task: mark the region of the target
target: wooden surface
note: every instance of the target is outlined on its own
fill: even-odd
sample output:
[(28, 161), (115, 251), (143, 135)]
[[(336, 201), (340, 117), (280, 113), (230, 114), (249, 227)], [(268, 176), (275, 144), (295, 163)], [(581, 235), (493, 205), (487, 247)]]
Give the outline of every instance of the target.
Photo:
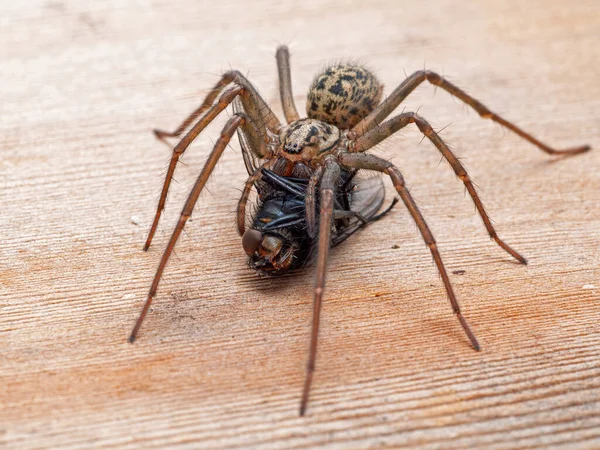
[[(5, 448), (336, 448), (600, 448), (600, 45), (600, 3), (596, 0), (574, 2), (493, 0), (488, 2), (304, 1), (297, 7), (274, 1), (241, 2), (28, 0), (0, 2), (0, 234), (0, 447)], [(440, 129), (465, 162), (502, 237), (530, 260), (529, 267), (517, 265), (489, 239), (464, 189), (434, 148), (412, 129), (390, 139), (377, 150), (400, 166), (435, 235), (464, 311), (482, 345), (482, 353), (473, 352), (451, 310), (429, 254), (407, 212), (400, 205), (384, 220), (357, 234), (332, 253), (323, 313), (318, 365), (307, 418), (297, 415), (308, 345), (312, 283), (311, 269), (281, 280), (261, 280), (248, 269), (232, 215), (245, 174), (237, 143), (225, 154), (166, 271), (156, 301), (135, 346), (126, 342), (180, 208), (225, 118), (199, 138), (178, 168), (176, 183), (151, 251), (142, 252), (170, 151), (150, 134), (153, 127), (173, 129), (197, 104), (221, 72), (233, 66), (248, 74), (279, 114), (274, 52), (278, 43), (290, 44), (296, 103), (301, 107), (312, 76), (329, 61), (350, 57), (367, 63), (384, 80), (388, 94), (408, 74), (425, 66), (443, 73), (493, 109), (553, 145), (564, 146), (588, 143), (596, 148), (588, 154), (556, 161), (496, 125), (483, 120), (443, 92), (424, 85), (405, 102)]]

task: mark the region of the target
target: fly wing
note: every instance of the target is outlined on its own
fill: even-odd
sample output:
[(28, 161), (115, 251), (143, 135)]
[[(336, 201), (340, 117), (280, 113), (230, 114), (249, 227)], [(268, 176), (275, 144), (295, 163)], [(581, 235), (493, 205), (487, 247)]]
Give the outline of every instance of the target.
[[(368, 221), (374, 217), (382, 206), (385, 196), (385, 189), (381, 176), (374, 176), (366, 178), (361, 178), (355, 181), (355, 189), (351, 194), (350, 205), (350, 209), (359, 214)], [(332, 246), (336, 246), (345, 240), (359, 229), (364, 226), (363, 222), (356, 218), (350, 218), (348, 226), (337, 229), (332, 239)]]
[[(251, 175), (255, 172), (256, 168), (260, 165), (259, 158), (256, 156), (257, 152), (252, 149), (251, 145), (243, 131), (241, 127), (238, 127), (237, 132), (238, 138), (239, 140), (243, 158), (248, 174)], [(240, 112), (244, 112), (243, 106), (239, 97), (235, 97), (233, 104), (233, 109), (235, 113)]]

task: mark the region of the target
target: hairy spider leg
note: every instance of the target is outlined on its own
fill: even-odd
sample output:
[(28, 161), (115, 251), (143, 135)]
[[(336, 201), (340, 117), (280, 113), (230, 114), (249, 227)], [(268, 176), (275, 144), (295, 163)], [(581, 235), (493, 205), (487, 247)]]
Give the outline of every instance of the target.
[(251, 176), (246, 181), (236, 209), (236, 222), (238, 234), (243, 237), (245, 231), (246, 213), (246, 207), (253, 185), (262, 177), (262, 170), (267, 164), (272, 162), (272, 160), (268, 159), (255, 169)]
[(218, 161), (238, 127), (243, 126), (246, 119), (241, 115), (236, 114), (229, 119), (225, 125), (206, 162), (193, 187), (183, 208), (179, 219), (161, 259), (149, 291), (146, 301), (142, 310), (129, 337), (129, 342), (133, 343), (138, 333), (144, 319), (150, 307), (153, 298), (156, 294), (160, 279), (179, 236), (183, 229), (185, 224), (191, 215), (198, 198)]
[(306, 214), (307, 230), (308, 234), (311, 238), (315, 237), (317, 229), (316, 228), (316, 192), (317, 184), (319, 184), (323, 175), (323, 166), (318, 166), (311, 176), (308, 184), (305, 203), (306, 203)]
[(356, 152), (363, 152), (371, 148), (394, 133), (412, 123), (416, 124), (420, 131), (432, 142), (442, 155), (449, 163), (459, 179), (462, 180), (479, 213), (490, 236), (498, 245), (521, 263), (527, 265), (527, 260), (498, 237), (496, 232), (471, 179), (463, 166), (459, 160), (439, 136), (425, 119), (412, 112), (406, 112), (392, 118), (379, 125), (355, 141), (352, 150)]
[(435, 72), (420, 70), (408, 77), (379, 105), (365, 118), (352, 129), (356, 136), (361, 136), (378, 125), (419, 85), (426, 80), (430, 83), (443, 89), (464, 102), (476, 111), (482, 118), (494, 121), (536, 146), (543, 151), (552, 155), (572, 155), (588, 151), (591, 147), (587, 145), (557, 150), (541, 142), (525, 131), (491, 111), (480, 102)]
[(420, 231), (422, 236), (432, 255), (441, 277), (454, 312), (457, 316), (474, 349), (480, 351), (480, 346), (468, 324), (462, 315), (459, 305), (433, 235), (419, 209), (406, 186), (401, 171), (388, 161), (370, 154), (360, 154), (343, 152), (338, 155), (339, 160), (343, 166), (358, 169), (374, 170), (387, 174), (390, 178), (396, 190), (406, 206)]
[[(209, 92), (200, 106), (189, 115), (177, 128), (174, 132), (169, 132), (158, 129), (153, 130), (155, 136), (164, 142), (166, 142), (165, 138), (178, 137), (201, 115), (213, 104), (221, 91), (229, 84), (233, 83), (246, 89), (254, 102), (255, 106), (246, 111), (256, 122), (264, 126), (276, 128), (281, 126), (277, 118), (257, 91), (252, 84), (242, 73), (237, 70), (232, 70), (223, 74), (221, 78)], [(260, 116), (262, 120), (257, 120)], [(255, 114), (251, 113), (254, 109)]]
[(293, 97), (291, 78), (290, 60), (289, 49), (285, 46), (281, 46), (277, 48), (276, 55), (279, 83), (280, 95), (283, 111), (287, 122), (290, 123), (300, 119), (299, 115), (296, 108)]
[[(236, 97), (240, 96), (245, 111), (251, 120), (245, 120), (242, 127), (248, 139), (253, 144), (251, 147), (257, 154), (261, 158), (268, 156), (269, 152), (266, 142), (266, 137), (263, 138), (260, 129), (257, 125), (257, 120), (262, 120), (261, 116), (252, 115), (248, 113), (257, 109), (252, 106), (255, 99), (247, 87), (237, 85), (224, 92), (216, 103), (214, 103), (198, 121), (176, 145), (173, 149), (171, 160), (167, 172), (161, 193), (155, 216), (144, 246), (144, 251), (148, 250), (157, 228), (166, 200), (169, 188), (179, 159), (192, 142)], [(215, 91), (213, 90), (210, 95)]]
[(304, 416), (306, 409), (315, 366), (321, 307), (325, 284), (328, 255), (331, 244), (330, 240), (333, 214), (333, 209), (336, 190), (341, 171), (339, 166), (334, 158), (327, 158), (324, 164), (324, 170), (320, 185), (320, 200), (319, 233), (317, 264), (313, 302), (313, 310), (309, 354), (300, 406), (300, 415)]

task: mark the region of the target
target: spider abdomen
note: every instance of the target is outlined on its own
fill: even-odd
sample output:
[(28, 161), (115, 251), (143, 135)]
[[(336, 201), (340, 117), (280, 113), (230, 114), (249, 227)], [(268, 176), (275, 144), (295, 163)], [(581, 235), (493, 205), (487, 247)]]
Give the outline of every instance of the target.
[(380, 102), (383, 86), (373, 73), (361, 66), (349, 63), (332, 66), (316, 76), (308, 92), (306, 109), (308, 117), (332, 124), (341, 129), (350, 129), (371, 112)]

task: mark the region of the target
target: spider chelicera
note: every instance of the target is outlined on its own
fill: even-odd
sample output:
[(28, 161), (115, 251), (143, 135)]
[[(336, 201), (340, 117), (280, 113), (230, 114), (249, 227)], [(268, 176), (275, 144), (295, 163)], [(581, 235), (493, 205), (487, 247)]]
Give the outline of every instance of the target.
[[(481, 117), (495, 121), (551, 155), (574, 155), (591, 149), (588, 145), (560, 150), (549, 147), (518, 127), (499, 116), (449, 81), (432, 71), (417, 71), (402, 82), (385, 100), (381, 101), (383, 86), (373, 74), (363, 66), (351, 63), (330, 66), (315, 78), (309, 90), (306, 104), (307, 118), (300, 118), (293, 99), (288, 48), (279, 46), (276, 55), (281, 101), (287, 124), (282, 124), (246, 77), (238, 71), (225, 72), (203, 102), (174, 132), (154, 131), (157, 138), (179, 137), (188, 130), (174, 148), (157, 209), (144, 249), (149, 248), (158, 224), (177, 162), (193, 140), (229, 105), (233, 103), (235, 112), (225, 125), (184, 206), (177, 224), (159, 263), (144, 306), (129, 338), (130, 343), (134, 341), (156, 293), (160, 279), (179, 236), (217, 162), (237, 130), (242, 145), (244, 159), (250, 175), (244, 186), (237, 208), (237, 226), (245, 252), (249, 255), (252, 267), (263, 272), (280, 273), (294, 267), (295, 253), (289, 242), (291, 236), (275, 232), (274, 218), (283, 223), (279, 230), (288, 231), (299, 224), (307, 238), (314, 238), (317, 252), (312, 325), (308, 359), (299, 415), (305, 414), (315, 364), (320, 315), (329, 249), (341, 232), (356, 229), (340, 222), (340, 214), (359, 217), (363, 222), (377, 220), (372, 209), (365, 220), (350, 206), (348, 180), (359, 170), (377, 171), (389, 176), (400, 198), (408, 209), (433, 257), (454, 312), (474, 349), (479, 351), (480, 345), (463, 316), (432, 233), (406, 186), (400, 170), (388, 161), (365, 152), (399, 130), (412, 123), (431, 141), (464, 184), (491, 238), (520, 263), (527, 264), (526, 259), (499, 238), (468, 174), (459, 160), (425, 119), (414, 112), (404, 112), (385, 120), (415, 88), (425, 81), (443, 89), (472, 107)], [(273, 200), (276, 210), (264, 216), (256, 215), (253, 228), (246, 228), (246, 208), (252, 188), (264, 188), (266, 182), (281, 196), (262, 198), (263, 205)], [(283, 214), (285, 206), (296, 205), (299, 200), (302, 213)], [(262, 218), (267, 225), (259, 225)]]

